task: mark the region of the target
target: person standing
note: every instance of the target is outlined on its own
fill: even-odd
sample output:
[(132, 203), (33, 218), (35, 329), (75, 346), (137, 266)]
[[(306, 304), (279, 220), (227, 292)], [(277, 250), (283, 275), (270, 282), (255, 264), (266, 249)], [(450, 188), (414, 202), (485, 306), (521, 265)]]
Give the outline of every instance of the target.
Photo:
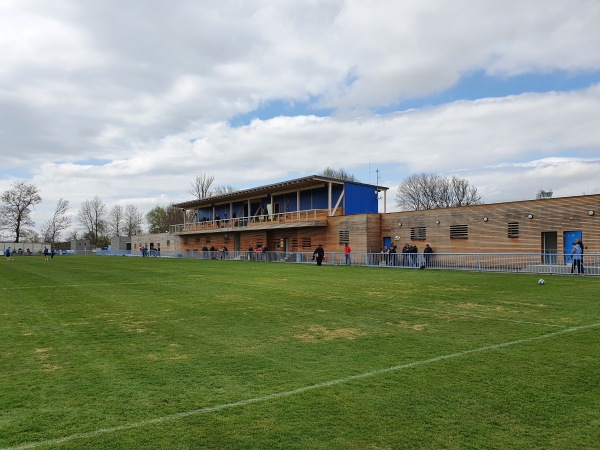
[(424, 262), (426, 267), (429, 267), (431, 262), (431, 256), (433, 252), (433, 251), (429, 244), (426, 244), (426, 245), (423, 252), (424, 254)]
[(49, 253), (48, 249), (45, 245), (43, 252), (44, 256), (44, 260), (47, 261), (48, 261), (48, 257)]
[(351, 248), (348, 243), (345, 243), (344, 245), (345, 261), (346, 265), (351, 265)]
[(397, 248), (396, 244), (392, 244), (389, 250), (389, 255), (390, 265), (392, 266), (396, 266), (397, 264)]
[(575, 240), (575, 244), (579, 246), (581, 250), (581, 261), (580, 265), (581, 269), (581, 273), (585, 273), (584, 260), (584, 255), (583, 257), (584, 250), (584, 246), (582, 242), (579, 238), (576, 238)]
[(9, 246), (5, 251), (6, 261), (10, 261), (15, 259), (12, 256), (11, 249)]
[(317, 266), (321, 266), (325, 253), (322, 244), (318, 244), (318, 245), (313, 254), (313, 261), (316, 257)]
[(575, 272), (579, 274), (582, 273), (581, 269), (581, 265), (582, 251), (580, 246), (574, 242), (572, 245), (572, 249), (571, 254), (572, 264), (571, 273)]

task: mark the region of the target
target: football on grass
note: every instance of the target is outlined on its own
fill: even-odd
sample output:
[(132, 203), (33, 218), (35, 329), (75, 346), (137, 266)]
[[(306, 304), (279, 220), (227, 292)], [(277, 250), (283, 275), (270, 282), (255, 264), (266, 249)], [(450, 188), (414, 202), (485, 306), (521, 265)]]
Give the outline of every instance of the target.
[(539, 285), (544, 285), (545, 283), (544, 279), (539, 279), (538, 282)]

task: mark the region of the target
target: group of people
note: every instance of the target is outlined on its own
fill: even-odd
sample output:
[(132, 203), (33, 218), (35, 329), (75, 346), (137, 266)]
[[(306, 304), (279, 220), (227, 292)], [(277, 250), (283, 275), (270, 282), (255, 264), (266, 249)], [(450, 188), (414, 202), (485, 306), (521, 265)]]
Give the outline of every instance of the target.
[(205, 244), (202, 248), (203, 259), (228, 259), (228, 255), (229, 251), (227, 247), (224, 244), (219, 251), (212, 244), (210, 248)]
[(583, 253), (584, 247), (582, 242), (580, 239), (576, 239), (572, 244), (572, 248), (570, 256), (572, 263), (571, 269), (571, 273), (576, 273), (581, 274), (585, 273), (585, 269), (583, 263)]
[(263, 261), (268, 261), (270, 260), (268, 247), (265, 245), (261, 245), (257, 244), (257, 245), (248, 247), (248, 257), (250, 260)]
[[(45, 245), (43, 252), (44, 260), (48, 260), (49, 258), (53, 258), (56, 253), (54, 248), (49, 249)], [(10, 246), (5, 249), (4, 254), (6, 258), (6, 261), (13, 261), (15, 253)], [(27, 249), (25, 255), (29, 256), (32, 254), (30, 250), (31, 249)], [(22, 255), (24, 254), (22, 250), (23, 249), (19, 249), (17, 254)]]
[(384, 260), (386, 265), (410, 267), (418, 267), (423, 268), (431, 265), (431, 261), (433, 250), (429, 244), (426, 245), (423, 251), (423, 257), (421, 260), (418, 255), (418, 246), (407, 243), (403, 247), (399, 256), (398, 253), (397, 244), (391, 244), (389, 248), (385, 246), (383, 247), (382, 252), (384, 255)]
[[(312, 259), (315, 260), (318, 266), (321, 266), (323, 261), (325, 260), (325, 252), (323, 248), (322, 244), (319, 244), (313, 253)], [(344, 243), (344, 247), (345, 263), (347, 265), (351, 265), (351, 253), (352, 251), (349, 243)]]
[[(417, 254), (418, 250), (417, 246), (406, 243), (402, 250), (402, 256), (398, 255), (396, 244), (392, 244), (389, 248), (384, 246), (382, 250), (386, 265), (414, 267), (419, 267), (419, 262)], [(325, 252), (321, 243), (319, 244), (313, 253), (312, 258), (320, 266), (325, 258)], [(431, 257), (433, 253), (433, 249), (427, 243), (423, 252), (424, 256), (421, 267), (422, 268), (431, 265)], [(344, 243), (345, 265), (351, 265), (351, 253), (352, 251), (349, 243)]]
[(140, 251), (142, 255), (142, 257), (160, 257), (160, 247), (152, 247), (149, 249), (145, 245), (140, 247)]

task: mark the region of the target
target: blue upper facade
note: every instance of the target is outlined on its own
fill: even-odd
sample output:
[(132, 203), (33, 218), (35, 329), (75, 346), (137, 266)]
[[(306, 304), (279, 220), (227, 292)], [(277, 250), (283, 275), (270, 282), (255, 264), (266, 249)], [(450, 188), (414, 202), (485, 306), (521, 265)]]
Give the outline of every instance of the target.
[(315, 210), (328, 210), (332, 215), (341, 210), (344, 215), (371, 213), (378, 213), (378, 193), (388, 188), (318, 176), (312, 176), (303, 178), (235, 192), (216, 197), (211, 197), (179, 204), (174, 206), (194, 212), (194, 221), (199, 222), (217, 220), (224, 220), (265, 215), (274, 215), (293, 212)]

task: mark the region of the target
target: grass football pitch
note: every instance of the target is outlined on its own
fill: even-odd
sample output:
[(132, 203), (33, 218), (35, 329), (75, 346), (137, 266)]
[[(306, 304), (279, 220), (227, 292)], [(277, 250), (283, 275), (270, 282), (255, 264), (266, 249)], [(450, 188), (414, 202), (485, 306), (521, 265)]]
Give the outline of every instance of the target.
[(546, 275), (543, 287), (536, 283), (540, 275), (468, 273), (464, 272), (230, 261), (88, 256), (58, 256), (48, 262), (41, 257), (19, 257), (0, 265), (0, 449), (77, 449), (405, 449), (430, 448), (461, 449), (586, 449), (600, 448), (600, 278)]

